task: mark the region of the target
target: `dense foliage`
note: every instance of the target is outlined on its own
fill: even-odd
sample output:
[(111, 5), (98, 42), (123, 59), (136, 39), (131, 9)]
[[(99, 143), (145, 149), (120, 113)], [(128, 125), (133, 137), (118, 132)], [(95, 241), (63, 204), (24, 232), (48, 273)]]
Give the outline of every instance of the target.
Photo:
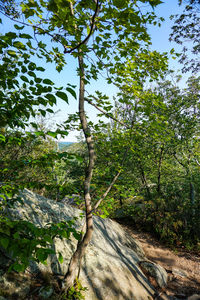
[(180, 61), (183, 65), (183, 71), (186, 72), (190, 70), (195, 73), (199, 72), (200, 68), (199, 57), (200, 49), (199, 26), (200, 16), (199, 18), (200, 8), (200, 0), (187, 0), (185, 8), (181, 15), (174, 15), (170, 17), (175, 20), (174, 24), (172, 28), (173, 30), (170, 36), (170, 40), (172, 40), (182, 46), (182, 50), (180, 54)]
[[(116, 101), (115, 114), (120, 121), (134, 123), (130, 130), (120, 124), (108, 124), (104, 132), (96, 132), (96, 141), (97, 163), (95, 173), (95, 182), (96, 190), (99, 191), (100, 187), (105, 188), (105, 183), (110, 181), (119, 168), (124, 169), (110, 194), (107, 201), (102, 205), (102, 209), (106, 210), (107, 214), (113, 217), (130, 217), (140, 227), (155, 233), (169, 244), (181, 245), (191, 247), (199, 247), (200, 228), (199, 219), (200, 204), (199, 193), (199, 108), (199, 78), (191, 77), (188, 81), (187, 88), (181, 89), (170, 82), (162, 82), (154, 89), (148, 89), (142, 92), (136, 97), (130, 97), (128, 105), (121, 104), (121, 98)], [(123, 163), (124, 149), (128, 146), (125, 160)]]
[(56, 162), (69, 160), (73, 157), (68, 153), (57, 153), (56, 144), (50, 137), (55, 137), (59, 134), (63, 135), (67, 133), (64, 128), (57, 127), (55, 131), (47, 130), (41, 130), (40, 126), (34, 118), (39, 114), (44, 117), (49, 113), (54, 113), (51, 107), (56, 103), (56, 96), (67, 101), (66, 89), (60, 88), (56, 88), (51, 80), (39, 77), (37, 72), (44, 72), (45, 69), (36, 65), (32, 60), (35, 53), (30, 41), (32, 38), (30, 35), (21, 33), (22, 27), (15, 25), (16, 32), (9, 32), (1, 36), (0, 48), (1, 56), (1, 60), (0, 71), (1, 75), (0, 86), (0, 111), (1, 115), (0, 126), (0, 149), (1, 153), (0, 166), (0, 184), (1, 188), (0, 195), (0, 207), (1, 211), (0, 220), (0, 246), (1, 254), (11, 258), (9, 270), (24, 271), (32, 260), (45, 263), (49, 254), (55, 253), (50, 247), (55, 236), (69, 238), (71, 232), (76, 235), (76, 239), (80, 238), (80, 234), (75, 231), (71, 222), (52, 224), (44, 228), (40, 228), (28, 222), (20, 220), (11, 220), (7, 215), (7, 210), (14, 205), (15, 201), (23, 201), (20, 197), (15, 196), (26, 187), (41, 192), (43, 189), (57, 192), (57, 184), (53, 170)]
[[(200, 229), (199, 168), (200, 164), (199, 141), (199, 94), (200, 88), (198, 76), (189, 78), (185, 90), (164, 79), (168, 74), (167, 53), (162, 54), (151, 49), (151, 40), (147, 30), (148, 25), (159, 25), (163, 18), (157, 18), (153, 9), (163, 1), (158, 0), (126, 1), (117, 0), (75, 1), (37, 1), (27, 0), (19, 3), (12, 1), (0, 1), (0, 12), (13, 22), (15, 30), (1, 35), (0, 48), (1, 59), (0, 70), (0, 148), (1, 154), (0, 165), (1, 207), (0, 250), (5, 256), (7, 251), (12, 261), (10, 268), (19, 271), (24, 270), (31, 260), (46, 262), (54, 237), (68, 238), (71, 232), (79, 242), (70, 262), (68, 272), (64, 277), (66, 290), (79, 293), (82, 287), (75, 291), (73, 287), (86, 248), (92, 237), (93, 227), (92, 213), (115, 218), (130, 218), (138, 226), (155, 233), (169, 244), (199, 249), (200, 245)], [(26, 187), (57, 201), (76, 193), (78, 203), (85, 211), (86, 225), (82, 235), (73, 229), (72, 222), (52, 224), (44, 228), (39, 228), (30, 223), (8, 218), (6, 212), (16, 201), (21, 201), (16, 195)], [(68, 94), (76, 99), (75, 86), (68, 84), (64, 87), (56, 87), (52, 81), (44, 76), (46, 70), (35, 63), (39, 59), (54, 63), (58, 72), (66, 67), (65, 56), (70, 55), (78, 64), (77, 75), (80, 81), (79, 92), (79, 111), (69, 116), (61, 126), (57, 124), (54, 129), (41, 128), (35, 119), (38, 114), (45, 118), (48, 113), (52, 114), (58, 98), (68, 103)], [(187, 33), (194, 44), (193, 53), (199, 53), (196, 7), (197, 1), (191, 1), (186, 8), (196, 22), (185, 26), (186, 13), (177, 19), (172, 37), (181, 44)], [(86, 91), (91, 81), (98, 80), (100, 72), (106, 73), (106, 82), (118, 86), (119, 92), (113, 102), (99, 90), (93, 95)], [(84, 140), (60, 151), (55, 140), (60, 136), (65, 137), (72, 128), (77, 128), (83, 132)], [(97, 108), (100, 112), (99, 116), (107, 117), (110, 121), (88, 122), (84, 107), (86, 101)], [(185, 71), (191, 68), (198, 70), (198, 63), (188, 65), (186, 58), (182, 54), (182, 60), (185, 64)], [(143, 12), (140, 3), (148, 5)], [(152, 87), (146, 87), (152, 81)]]

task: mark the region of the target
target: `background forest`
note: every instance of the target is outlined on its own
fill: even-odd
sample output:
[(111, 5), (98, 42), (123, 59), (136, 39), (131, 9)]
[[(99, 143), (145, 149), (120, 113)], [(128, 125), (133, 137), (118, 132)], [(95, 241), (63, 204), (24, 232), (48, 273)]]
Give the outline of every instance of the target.
[[(54, 235), (62, 235), (59, 227), (47, 233), (48, 238), (33, 245), (21, 255), (20, 242), (14, 250), (13, 241), (35, 233), (34, 227), (30, 227), (28, 232), (23, 231), (23, 224), (12, 222), (6, 215), (6, 208), (14, 205), (14, 201), (21, 201), (16, 196), (20, 190), (26, 188), (57, 201), (73, 199), (73, 204), (86, 211), (86, 222), (91, 222), (87, 217), (92, 213), (100, 216), (121, 219), (131, 222), (138, 228), (152, 233), (169, 245), (177, 247), (185, 247), (189, 250), (200, 251), (200, 190), (199, 105), (200, 83), (198, 74), (199, 66), (199, 1), (180, 2), (184, 9), (182, 15), (174, 16), (174, 24), (170, 39), (184, 46), (180, 54), (173, 49), (170, 54), (150, 50), (151, 43), (147, 28), (149, 24), (157, 26), (162, 22), (162, 17), (156, 15), (154, 9), (162, 1), (65, 1), (25, 1), (20, 5), (13, 0), (0, 2), (0, 9), (3, 17), (1, 23), (5, 23), (7, 18), (13, 22), (15, 30), (1, 34), (0, 47), (1, 60), (0, 69), (0, 139), (1, 231), (0, 242), (1, 248), (12, 253), (14, 259), (21, 258), (14, 266), (15, 271), (25, 270), (30, 259), (45, 261), (49, 251), (45, 250)], [(46, 75), (45, 70), (34, 58), (42, 59), (55, 64), (58, 72), (66, 67), (65, 55), (72, 55), (78, 62), (77, 76), (80, 80), (80, 91), (78, 96), (74, 85), (68, 84), (64, 87), (56, 86)], [(55, 105), (59, 99), (67, 103), (70, 97), (79, 99), (79, 112), (66, 116), (66, 121), (62, 124), (50, 125), (48, 119), (55, 115)], [(107, 70), (107, 83), (117, 85), (118, 92), (113, 100), (99, 91), (94, 95), (84, 92), (92, 80), (98, 81), (99, 71)], [(185, 87), (179, 85), (180, 77), (168, 68), (168, 55), (174, 56), (182, 65), (183, 72), (190, 71)], [(60, 148), (58, 140), (73, 130), (81, 131), (79, 142)], [(83, 103), (94, 106), (98, 113), (97, 122), (87, 121)], [(81, 240), (87, 244), (90, 238), (87, 231)], [(146, 4), (144, 12), (140, 15), (140, 3)], [(188, 41), (192, 41), (192, 47), (186, 48)], [(26, 31), (27, 26), (33, 29), (32, 33)], [(44, 36), (48, 38), (49, 42), (43, 41)], [(36, 232), (39, 237), (45, 232)], [(44, 252), (38, 250), (42, 245)]]

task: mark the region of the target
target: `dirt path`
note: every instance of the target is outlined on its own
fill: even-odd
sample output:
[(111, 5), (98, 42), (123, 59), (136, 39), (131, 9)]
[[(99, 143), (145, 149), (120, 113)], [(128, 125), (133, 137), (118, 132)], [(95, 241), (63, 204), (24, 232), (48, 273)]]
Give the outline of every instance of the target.
[(169, 299), (188, 299), (188, 297), (195, 294), (199, 295), (195, 300), (199, 299), (200, 300), (200, 254), (193, 254), (183, 250), (177, 251), (176, 252), (171, 250), (165, 246), (161, 245), (157, 240), (148, 233), (141, 232), (134, 230), (132, 225), (126, 225), (122, 224), (126, 231), (127, 231), (135, 238), (139, 241), (148, 259), (159, 264), (164, 267), (167, 271), (169, 275), (170, 280), (166, 289), (165, 294), (169, 296)]

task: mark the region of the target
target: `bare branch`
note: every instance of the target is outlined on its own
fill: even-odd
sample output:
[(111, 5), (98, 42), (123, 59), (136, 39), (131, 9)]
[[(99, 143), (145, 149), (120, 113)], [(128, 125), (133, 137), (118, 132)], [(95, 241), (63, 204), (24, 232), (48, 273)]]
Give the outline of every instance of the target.
[(94, 206), (94, 207), (91, 212), (93, 212), (98, 208), (101, 203), (106, 197), (117, 180), (120, 174), (121, 174), (121, 170), (120, 170), (113, 179), (111, 183), (104, 194), (103, 195), (96, 203)]
[(86, 98), (85, 99), (86, 101), (93, 106), (98, 110), (104, 114), (105, 115), (117, 122), (123, 126), (126, 126), (124, 127), (129, 128), (127, 125), (114, 117), (109, 113), (106, 112), (91, 101), (90, 99)]
[(175, 153), (174, 156), (174, 157), (179, 164), (184, 168), (186, 168), (186, 165), (179, 160), (176, 155)]
[(200, 163), (196, 157), (195, 160), (198, 166), (200, 166)]
[[(19, 24), (33, 28), (33, 30), (35, 31), (35, 29), (41, 30), (43, 33), (41, 34), (47, 34), (53, 38), (54, 39), (57, 37), (49, 32), (49, 31), (42, 28), (40, 26), (29, 24), (23, 21), (21, 21), (17, 19), (11, 17), (1, 11), (0, 12), (0, 13), (4, 15), (4, 16), (8, 18), (12, 21), (17, 22)], [(36, 31), (35, 33), (34, 31), (34, 35), (35, 37)]]

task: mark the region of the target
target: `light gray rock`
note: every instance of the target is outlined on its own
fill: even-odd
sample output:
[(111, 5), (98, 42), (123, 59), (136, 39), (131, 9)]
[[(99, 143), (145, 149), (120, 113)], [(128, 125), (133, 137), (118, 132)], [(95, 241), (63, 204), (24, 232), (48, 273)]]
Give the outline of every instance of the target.
[(11, 295), (13, 298), (11, 299), (27, 299), (26, 295), (29, 293), (30, 289), (30, 282), (27, 278), (22, 275), (15, 273), (17, 274), (9, 273), (5, 273), (1, 276), (0, 277), (0, 293), (3, 292), (3, 295), (6, 295), (6, 298), (10, 299)]
[(139, 264), (142, 269), (147, 275), (151, 276), (155, 279), (157, 283), (160, 288), (163, 288), (167, 286), (168, 276), (168, 275), (164, 268), (163, 267), (148, 260), (140, 261)]
[(47, 299), (51, 297), (54, 291), (52, 287), (51, 286), (47, 286), (45, 287), (41, 287), (39, 291), (39, 295), (38, 293), (39, 297), (41, 297), (43, 299)]
[[(84, 256), (80, 278), (82, 285), (87, 287), (86, 300), (148, 300), (153, 299), (155, 290), (139, 267), (139, 262), (147, 260), (139, 243), (128, 234), (124, 230), (119, 224), (109, 219), (102, 219), (98, 217), (94, 217), (94, 226), (95, 228), (92, 240), (87, 248), (86, 255)], [(59, 222), (68, 220), (74, 217), (78, 217), (77, 226), (80, 230), (84, 220), (79, 217), (82, 211), (68, 205), (44, 198), (27, 190), (25, 190), (21, 195), (24, 201), (24, 204), (17, 203), (14, 208), (9, 210), (10, 216), (30, 221), (39, 226), (43, 226), (50, 222)], [(61, 240), (56, 238), (53, 246), (57, 253), (61, 253), (64, 259), (62, 265), (58, 261), (58, 255), (50, 255), (47, 266), (40, 264), (33, 263), (29, 266), (32, 272), (46, 271), (45, 272), (65, 274), (72, 254), (75, 249), (77, 241), (73, 237), (69, 240)], [(152, 268), (158, 278), (159, 285), (163, 286), (167, 280), (164, 272), (159, 265), (153, 264)]]
[(172, 268), (172, 273), (175, 275), (177, 275), (181, 277), (188, 277), (188, 275), (186, 271), (180, 269), (174, 268)]
[(200, 300), (200, 295), (195, 294), (189, 297), (188, 296), (188, 300)]

